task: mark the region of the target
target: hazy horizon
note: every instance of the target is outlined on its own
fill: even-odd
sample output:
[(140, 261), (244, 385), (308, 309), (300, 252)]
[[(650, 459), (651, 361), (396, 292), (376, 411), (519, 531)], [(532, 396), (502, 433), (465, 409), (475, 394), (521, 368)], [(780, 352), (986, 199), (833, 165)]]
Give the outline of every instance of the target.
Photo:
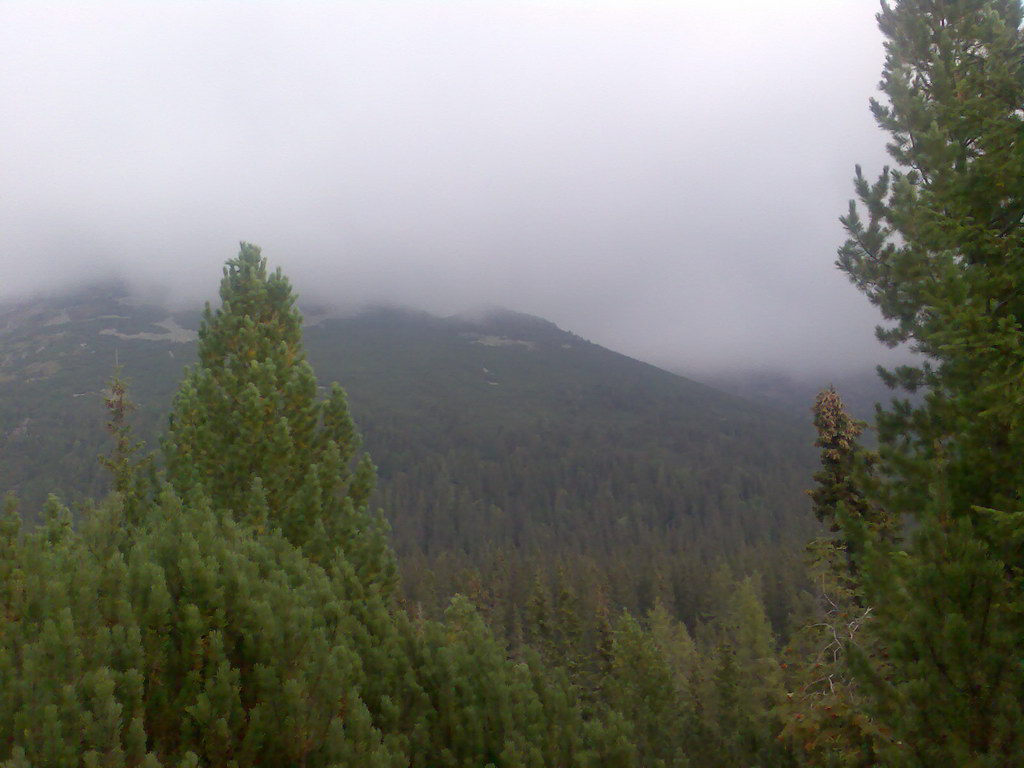
[(604, 346), (669, 369), (705, 374), (729, 370), (862, 370), (888, 358), (873, 336), (878, 314), (833, 266), (855, 162), (872, 175), (885, 163), (884, 138), (868, 112), (884, 56), (871, 1), (763, 3), (748, 0), (723, 9), (696, 3), (301, 3), (7, 3), (0, 7), (0, 259), (5, 276), (0, 299), (117, 276), (176, 301), (215, 297), (223, 263), (243, 240), (257, 243), (305, 297), (353, 306), (389, 302), (449, 315), (488, 305), (539, 315)]

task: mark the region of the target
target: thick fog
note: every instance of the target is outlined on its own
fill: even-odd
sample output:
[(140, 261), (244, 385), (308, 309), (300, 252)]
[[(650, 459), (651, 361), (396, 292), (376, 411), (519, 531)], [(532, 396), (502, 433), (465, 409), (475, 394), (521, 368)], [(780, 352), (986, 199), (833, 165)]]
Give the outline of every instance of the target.
[(179, 298), (210, 297), (239, 240), (255, 241), (306, 297), (330, 297), (350, 306), (386, 300), (448, 314), (494, 304), (538, 314), (601, 344), (665, 366), (695, 372), (754, 367), (853, 368), (881, 357), (872, 333), (877, 314), (833, 266), (855, 162), (876, 173), (885, 162), (884, 141), (866, 107), (876, 89), (883, 56), (874, 0), (691, 2), (214, 2), (79, 3), (4, 2), (0, 17), (0, 299), (121, 273), (137, 286)]

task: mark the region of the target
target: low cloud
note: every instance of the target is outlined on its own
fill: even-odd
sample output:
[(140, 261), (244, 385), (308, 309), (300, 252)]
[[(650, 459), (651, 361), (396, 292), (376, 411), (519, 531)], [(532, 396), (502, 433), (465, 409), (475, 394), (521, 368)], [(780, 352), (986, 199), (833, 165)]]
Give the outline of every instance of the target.
[(883, 139), (866, 110), (882, 63), (881, 41), (868, 0), (763, 3), (750, 1), (719, 9), (704, 3), (343, 3), (5, 4), (0, 10), (0, 251), (6, 297), (122, 274), (137, 285), (188, 299), (214, 296), (222, 265), (242, 239), (258, 243), (304, 295), (354, 306), (388, 300), (448, 314), (490, 304), (539, 314), (599, 343), (662, 365), (696, 372), (753, 367), (804, 369), (866, 366), (881, 355), (873, 336), (876, 313), (832, 265), (855, 162), (877, 170), (884, 162)]

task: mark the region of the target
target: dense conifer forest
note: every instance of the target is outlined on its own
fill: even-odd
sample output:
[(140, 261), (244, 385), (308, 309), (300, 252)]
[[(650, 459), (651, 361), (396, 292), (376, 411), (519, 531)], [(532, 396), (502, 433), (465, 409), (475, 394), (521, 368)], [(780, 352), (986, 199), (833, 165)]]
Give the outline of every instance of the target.
[[(594, 345), (539, 319), (508, 312), (477, 319), (443, 318), (408, 311), (376, 309), (345, 317), (327, 317), (315, 306), (305, 309), (304, 340), (322, 395), (341, 380), (379, 478), (370, 505), (385, 509), (403, 578), (403, 595), (432, 615), (439, 615), (453, 595), (482, 580), (513, 604), (521, 607), (540, 569), (552, 587), (559, 569), (581, 591), (594, 594), (596, 577), (613, 602), (642, 612), (651, 609), (656, 591), (687, 620), (697, 621), (715, 601), (713, 575), (722, 565), (741, 574), (762, 571), (768, 613), (781, 629), (799, 590), (791, 581), (804, 544), (815, 528), (803, 492), (815, 462), (811, 427)], [(202, 313), (133, 303), (114, 286), (99, 286), (11, 308), (0, 344), (0, 374), (8, 377), (0, 421), (11, 449), (0, 454), (0, 474), (20, 498), (22, 514), (32, 522), (49, 491), (73, 502), (109, 492), (109, 475), (94, 457), (108, 451), (101, 395), (116, 359), (139, 407), (130, 415), (136, 438), (154, 446), (165, 429), (182, 364), (195, 359), (195, 333)], [(184, 328), (173, 338), (167, 327)]]
[[(248, 242), (225, 266), (218, 300), (198, 322), (154, 315), (137, 327), (115, 326), (81, 301), (57, 325), (79, 321), (127, 344), (196, 332), (195, 356), (182, 379), (173, 346), (146, 370), (158, 385), (138, 387), (155, 401), (136, 410), (130, 376), (115, 368), (90, 417), (86, 409), (53, 411), (47, 424), (17, 418), (42, 381), (55, 385), (74, 368), (36, 356), (32, 323), (7, 322), (3, 471), (18, 479), (0, 521), (0, 766), (30, 766), (1007, 766), (1024, 764), (1024, 604), (1022, 371), (1024, 46), (1018, 0), (898, 1), (878, 14), (887, 49), (875, 119), (889, 135), (893, 165), (872, 182), (858, 169), (837, 265), (883, 314), (882, 343), (911, 346), (919, 363), (880, 373), (898, 397), (868, 425), (850, 416), (834, 388), (816, 396), (806, 429), (731, 397), (610, 354), (534, 319), (515, 315), (455, 329), (475, 342), (466, 377), (449, 403), (429, 400), (430, 358), (405, 357), (418, 376), (384, 376), (390, 353), (381, 347), (350, 374), (371, 429), (362, 435), (344, 389), (320, 381), (308, 359), (327, 355), (332, 320), (305, 328), (290, 281)], [(366, 344), (360, 329), (388, 327), (394, 344), (422, 350), (433, 320), (386, 314), (347, 323), (349, 344)], [(531, 385), (550, 387), (555, 356), (571, 354), (595, 388), (566, 378), (550, 411), (525, 410)], [(40, 501), (31, 461), (59, 464), (77, 495)], [(34, 459), (17, 441), (43, 429), (88, 436), (46, 443)], [(85, 344), (55, 331), (67, 360), (89, 354)], [(796, 446), (816, 446), (817, 472)], [(650, 403), (683, 415), (651, 418)]]

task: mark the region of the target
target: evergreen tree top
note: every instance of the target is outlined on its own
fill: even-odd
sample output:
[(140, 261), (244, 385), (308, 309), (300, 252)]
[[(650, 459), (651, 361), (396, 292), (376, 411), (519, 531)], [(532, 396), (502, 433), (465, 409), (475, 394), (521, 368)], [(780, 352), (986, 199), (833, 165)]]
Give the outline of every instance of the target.
[(223, 305), (214, 312), (208, 304), (199, 335), (198, 364), (188, 372), (176, 398), (165, 448), (169, 475), (178, 492), (187, 497), (197, 494), (219, 509), (259, 527), (280, 527), (287, 537), (318, 559), (331, 559), (341, 550), (354, 561), (351, 565), (371, 583), (378, 577), (390, 584), (394, 568), (383, 521), (367, 508), (375, 483), (375, 470), (367, 455), (359, 456), (360, 438), (352, 422), (343, 390), (334, 384), (326, 401), (318, 398), (316, 377), (306, 360), (302, 340), (302, 323), (289, 282), (279, 269), (271, 273), (258, 247), (242, 242), (238, 255), (226, 263), (220, 291)]
[(238, 255), (225, 264), (220, 289), (221, 307), (214, 311), (207, 305), (199, 335), (200, 365), (211, 366), (226, 362), (229, 357), (243, 363), (283, 353), (282, 363), (293, 364), (305, 359), (302, 347), (302, 317), (295, 305), (295, 298), (290, 283), (279, 268), (268, 274), (267, 261), (257, 246), (243, 242)]

